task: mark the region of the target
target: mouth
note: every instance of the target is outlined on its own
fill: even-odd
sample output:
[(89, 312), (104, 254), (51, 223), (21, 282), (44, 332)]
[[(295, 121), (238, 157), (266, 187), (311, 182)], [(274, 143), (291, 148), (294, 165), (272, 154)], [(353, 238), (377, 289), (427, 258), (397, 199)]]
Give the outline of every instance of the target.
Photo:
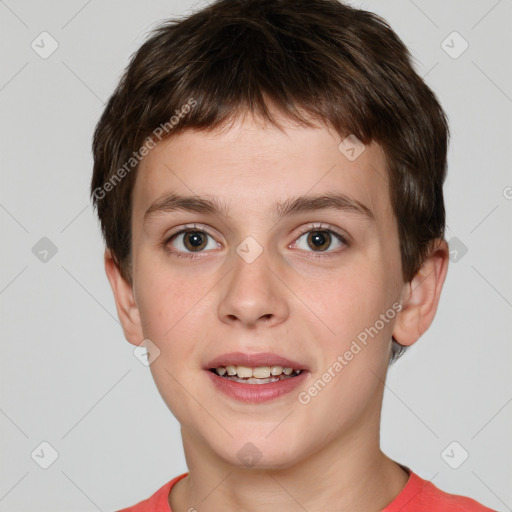
[(237, 400), (245, 402), (257, 403), (278, 398), (288, 394), (303, 382), (309, 373), (308, 368), (303, 364), (271, 353), (255, 354), (231, 353), (219, 357), (209, 362), (204, 368), (207, 372), (216, 389), (228, 396)]
[(270, 366), (259, 366), (254, 368), (238, 365), (229, 365), (225, 366), (220, 366), (216, 368), (210, 368), (210, 371), (223, 378), (231, 381), (246, 384), (254, 384), (259, 385), (277, 382), (284, 380), (293, 378), (301, 374), (303, 370), (289, 367), (283, 367), (278, 365)]

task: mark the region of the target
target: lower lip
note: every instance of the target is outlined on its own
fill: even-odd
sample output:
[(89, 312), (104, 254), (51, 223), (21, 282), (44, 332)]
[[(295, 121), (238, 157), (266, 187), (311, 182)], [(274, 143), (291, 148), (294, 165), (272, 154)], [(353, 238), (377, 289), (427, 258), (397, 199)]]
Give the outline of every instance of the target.
[(214, 385), (222, 392), (228, 396), (237, 400), (250, 403), (259, 403), (272, 400), (288, 394), (299, 386), (305, 379), (308, 372), (304, 370), (299, 374), (294, 377), (281, 380), (276, 382), (261, 384), (245, 384), (237, 382), (221, 377), (213, 372), (206, 370)]

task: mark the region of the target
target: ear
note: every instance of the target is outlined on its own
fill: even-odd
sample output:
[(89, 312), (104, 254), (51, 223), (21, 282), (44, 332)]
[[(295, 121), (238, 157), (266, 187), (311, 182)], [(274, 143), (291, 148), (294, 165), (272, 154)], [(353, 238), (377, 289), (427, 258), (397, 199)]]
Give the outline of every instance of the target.
[(138, 308), (135, 301), (132, 286), (123, 276), (109, 249), (107, 249), (104, 256), (105, 270), (114, 294), (118, 316), (123, 328), (125, 337), (132, 345), (140, 345), (144, 338)]
[(432, 323), (439, 303), (441, 292), (447, 273), (449, 258), (449, 250), (447, 242), (441, 239), (436, 239), (432, 244), (430, 254), (412, 280), (405, 284), (402, 296), (402, 309), (397, 316), (393, 336), (400, 345), (409, 346), (416, 342)]

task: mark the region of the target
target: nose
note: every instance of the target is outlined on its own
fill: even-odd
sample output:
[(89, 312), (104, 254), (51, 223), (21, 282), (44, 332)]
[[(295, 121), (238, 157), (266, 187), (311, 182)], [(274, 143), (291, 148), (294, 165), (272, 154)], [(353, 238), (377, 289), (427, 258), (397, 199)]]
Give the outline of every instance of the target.
[(289, 315), (289, 306), (286, 293), (287, 289), (278, 274), (277, 265), (272, 265), (267, 251), (263, 251), (254, 261), (246, 260), (235, 252), (232, 257), (234, 267), (225, 280), (221, 298), (218, 308), (218, 314), (221, 321), (230, 325), (238, 325), (248, 328), (255, 328), (259, 325), (271, 327), (281, 324)]

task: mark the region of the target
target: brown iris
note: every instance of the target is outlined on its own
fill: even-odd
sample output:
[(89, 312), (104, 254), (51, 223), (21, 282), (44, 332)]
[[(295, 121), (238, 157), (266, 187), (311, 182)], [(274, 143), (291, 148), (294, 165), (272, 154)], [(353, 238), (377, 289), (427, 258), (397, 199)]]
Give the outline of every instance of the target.
[(322, 251), (326, 250), (331, 244), (331, 236), (328, 231), (312, 231), (308, 234), (307, 241), (309, 245), (313, 247)]
[(184, 236), (184, 244), (187, 249), (195, 252), (199, 251), (204, 248), (207, 244), (207, 235), (200, 231), (187, 231), (183, 234)]

